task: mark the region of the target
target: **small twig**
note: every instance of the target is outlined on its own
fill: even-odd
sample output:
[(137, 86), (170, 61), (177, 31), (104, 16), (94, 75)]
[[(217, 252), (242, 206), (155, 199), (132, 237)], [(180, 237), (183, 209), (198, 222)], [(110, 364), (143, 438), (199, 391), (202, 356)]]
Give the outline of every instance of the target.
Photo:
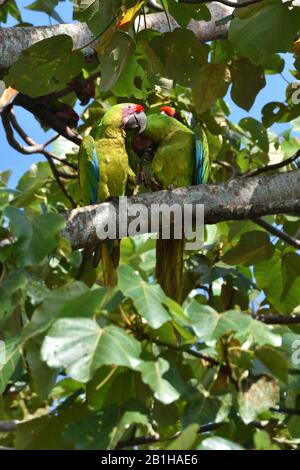
[(174, 345), (170, 343), (165, 342), (151, 338), (154, 343), (160, 346), (169, 348), (179, 352), (184, 352), (196, 358), (204, 360), (209, 363), (213, 366), (219, 366), (220, 362), (215, 359), (200, 352), (189, 348)]
[(73, 142), (77, 145), (81, 145), (82, 137), (69, 127), (50, 111), (39, 99), (33, 99), (21, 94), (19, 94), (14, 101), (14, 105), (20, 106), (33, 114), (48, 126), (54, 129), (58, 133), (67, 139)]
[(273, 171), (280, 168), (284, 167), (292, 163), (300, 157), (300, 148), (294, 155), (283, 161), (275, 164), (267, 165), (263, 167), (250, 171), (241, 175), (243, 177), (253, 177), (269, 171)]
[(290, 245), (298, 249), (300, 248), (300, 240), (299, 240), (274, 226), (263, 219), (262, 218), (258, 218), (256, 219), (252, 219), (253, 222), (267, 230), (268, 232), (289, 244)]
[(163, 0), (161, 0), (162, 7), (165, 14), (169, 30), (169, 32), (173, 32), (172, 31), (170, 20), (168, 14), (168, 13), (164, 4)]
[[(70, 196), (60, 178), (63, 174), (64, 177), (69, 177), (68, 173), (59, 172), (56, 167), (52, 159), (52, 154), (45, 150), (43, 144), (37, 144), (33, 139), (29, 137), (21, 127), (17, 121), (12, 108), (8, 108), (3, 111), (1, 115), (4, 128), (8, 141), (10, 145), (21, 153), (26, 154), (31, 154), (40, 153), (45, 156), (49, 164), (52, 171), (53, 175), (57, 182), (63, 193), (69, 201), (73, 208), (77, 207), (77, 205), (71, 196)], [(27, 147), (24, 146), (15, 139), (13, 130), (12, 126), (13, 125), (14, 129), (18, 132), (20, 136), (29, 146)]]
[(256, 315), (251, 316), (256, 320), (260, 321), (266, 324), (273, 325), (271, 324), (278, 325), (293, 325), (300, 324), (300, 316), (299, 314), (291, 315), (285, 315), (265, 314), (260, 314)]
[(300, 409), (285, 407), (276, 408), (272, 407), (271, 409), (270, 407), (270, 411), (277, 413), (280, 413), (290, 415), (300, 416)]
[(227, 162), (223, 160), (219, 160), (217, 159), (212, 162), (214, 163), (225, 168), (228, 168), (232, 173), (231, 179), (232, 177), (232, 179), (238, 176), (240, 176), (240, 174), (234, 166), (228, 162)]
[[(116, 450), (120, 450), (127, 447), (131, 447), (144, 445), (156, 443), (161, 442), (166, 442), (174, 440), (182, 434), (180, 430), (171, 436), (167, 437), (163, 437), (158, 434), (151, 435), (147, 436), (142, 436), (126, 440), (119, 441), (118, 445), (116, 446)], [(212, 423), (200, 426), (197, 434), (201, 434), (214, 431), (221, 427), (225, 423)]]

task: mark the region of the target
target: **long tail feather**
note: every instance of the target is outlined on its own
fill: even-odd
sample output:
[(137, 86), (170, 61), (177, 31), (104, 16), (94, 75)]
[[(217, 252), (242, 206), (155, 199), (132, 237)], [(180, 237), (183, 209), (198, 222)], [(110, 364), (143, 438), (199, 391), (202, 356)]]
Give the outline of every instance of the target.
[(183, 259), (184, 239), (175, 239), (165, 240), (158, 238), (156, 246), (156, 275), (157, 279), (167, 296), (168, 296), (180, 304), (182, 299)]

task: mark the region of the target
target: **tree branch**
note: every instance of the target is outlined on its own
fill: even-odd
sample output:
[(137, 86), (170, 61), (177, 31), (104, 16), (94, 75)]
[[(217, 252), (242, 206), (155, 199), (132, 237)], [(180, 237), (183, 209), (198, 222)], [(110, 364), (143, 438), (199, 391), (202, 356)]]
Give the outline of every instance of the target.
[(17, 426), (20, 422), (21, 421), (0, 421), (0, 432), (12, 432), (16, 430)]
[[(254, 178), (238, 178), (219, 185), (204, 185), (147, 193), (132, 197), (127, 199), (128, 209), (134, 209), (134, 204), (142, 204), (146, 215), (142, 216), (141, 233), (151, 233), (151, 208), (155, 205), (168, 204), (166, 205), (179, 204), (183, 212), (184, 206), (188, 204), (193, 210), (193, 215), (195, 215), (196, 204), (204, 204), (205, 224), (214, 224), (221, 221), (251, 219), (267, 215), (290, 213), (300, 213), (300, 170), (269, 176)], [(97, 227), (116, 226), (116, 235), (120, 238), (126, 237), (128, 233), (119, 234), (119, 207), (117, 203), (112, 201), (98, 205), (83, 207), (66, 213), (67, 226), (62, 234), (70, 241), (72, 246), (78, 248), (99, 243), (99, 239), (96, 232)], [(127, 227), (131, 221), (137, 218), (129, 215)], [(120, 206), (123, 215), (126, 208)]]
[(253, 318), (266, 324), (273, 325), (271, 324), (278, 325), (295, 325), (300, 324), (300, 315), (291, 315), (287, 316), (283, 315), (267, 314), (261, 314), (257, 315), (254, 315)]
[(292, 246), (298, 249), (300, 248), (300, 240), (299, 240), (294, 237), (289, 235), (266, 221), (262, 219), (252, 219), (255, 223), (265, 229), (270, 233), (275, 236)]
[[(12, 108), (8, 106), (1, 114), (3, 124), (7, 139), (10, 145), (19, 152), (27, 155), (30, 154), (40, 153), (45, 156), (49, 164), (52, 171), (54, 177), (58, 185), (65, 196), (69, 201), (72, 207), (75, 208), (77, 205), (73, 199), (67, 191), (64, 185), (61, 180), (61, 177), (69, 177), (69, 174), (59, 171), (56, 167), (53, 161), (53, 155), (45, 149), (45, 145), (49, 145), (49, 140), (44, 144), (37, 144), (33, 139), (29, 137), (21, 127), (17, 121)], [(14, 134), (12, 126), (20, 136), (29, 146), (24, 146), (16, 140)]]
[(278, 163), (264, 166), (248, 172), (243, 174), (242, 176), (244, 177), (248, 177), (259, 176), (260, 174), (276, 170), (282, 168), (291, 164), (297, 160), (300, 156), (300, 148), (296, 153), (287, 159), (284, 160)]
[[(50, 37), (62, 34), (66, 34), (72, 38), (75, 50), (83, 48), (83, 53), (88, 57), (95, 54), (95, 48), (97, 41), (93, 41), (94, 37), (88, 27), (85, 23), (75, 23), (73, 24), (63, 24), (50, 26), (28, 27), (0, 28), (0, 69), (7, 69), (15, 63), (22, 51), (26, 49), (37, 42)], [(234, 9), (220, 4), (220, 3), (213, 2), (208, 6), (211, 12), (212, 18), (210, 22), (200, 21), (191, 21), (188, 27), (195, 32), (196, 36), (202, 41), (207, 41), (221, 37), (225, 37), (228, 33), (229, 23), (222, 26), (215, 26), (217, 21), (229, 15)], [(160, 12), (146, 15), (146, 22), (149, 28), (155, 29), (161, 32), (169, 31), (168, 22), (164, 12)], [(145, 29), (143, 14), (135, 22), (136, 29), (140, 20), (140, 29)], [(173, 29), (179, 25), (171, 18), (170, 18)], [(83, 47), (88, 44), (89, 46)]]

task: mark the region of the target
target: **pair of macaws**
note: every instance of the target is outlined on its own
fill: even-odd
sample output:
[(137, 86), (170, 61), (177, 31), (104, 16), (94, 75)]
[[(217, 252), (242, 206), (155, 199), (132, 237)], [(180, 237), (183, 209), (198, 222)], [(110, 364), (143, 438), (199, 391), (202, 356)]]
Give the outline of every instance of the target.
[[(136, 177), (130, 165), (130, 159), (128, 155), (128, 133), (132, 139), (132, 132), (141, 137), (148, 147), (149, 143), (153, 143), (154, 155), (151, 164), (151, 171), (153, 179), (158, 182), (161, 189), (165, 189), (206, 183), (209, 172), (209, 155), (206, 135), (200, 127), (190, 129), (176, 119), (175, 109), (168, 107), (161, 108), (160, 113), (146, 115), (142, 105), (130, 103), (124, 103), (113, 106), (106, 112), (94, 133), (94, 137), (90, 136), (85, 137), (81, 145), (79, 153), (79, 182), (83, 201), (85, 205), (100, 203), (112, 197), (124, 196), (129, 182), (136, 184)], [(156, 275), (159, 282), (168, 296), (180, 303), (183, 269), (183, 259), (184, 239), (176, 239), (164, 240), (158, 237), (156, 255)], [(116, 284), (116, 270), (119, 260), (119, 240), (102, 243), (100, 246), (102, 262), (104, 284), (111, 286)], [(130, 145), (132, 151), (136, 145)]]

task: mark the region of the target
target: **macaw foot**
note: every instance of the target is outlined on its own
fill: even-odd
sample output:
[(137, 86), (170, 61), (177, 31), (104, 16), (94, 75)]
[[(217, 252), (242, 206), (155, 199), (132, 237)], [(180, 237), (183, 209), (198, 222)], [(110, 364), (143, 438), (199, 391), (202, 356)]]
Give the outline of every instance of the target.
[(117, 196), (108, 196), (110, 197), (106, 198), (104, 202), (110, 202), (114, 204), (115, 205), (117, 205), (119, 201), (119, 197)]
[(153, 191), (158, 191), (163, 189), (162, 184), (156, 180), (150, 175), (145, 175), (144, 182), (146, 187), (148, 187)]
[(145, 175), (143, 170), (140, 170), (137, 175), (136, 178), (136, 183), (137, 185), (141, 185), (145, 180)]
[(171, 183), (168, 187), (167, 189), (170, 191), (173, 191), (171, 190), (175, 189), (175, 187), (173, 183)]

